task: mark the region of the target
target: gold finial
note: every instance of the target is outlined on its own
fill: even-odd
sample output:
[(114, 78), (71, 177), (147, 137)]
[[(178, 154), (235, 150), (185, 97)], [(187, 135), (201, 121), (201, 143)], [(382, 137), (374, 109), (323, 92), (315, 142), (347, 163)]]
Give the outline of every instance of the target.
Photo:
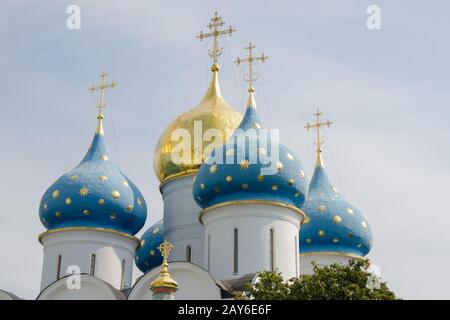
[(248, 55), (244, 58), (237, 57), (234, 62), (238, 65), (244, 62), (248, 63), (249, 68), (248, 73), (248, 78), (244, 80), (249, 83), (248, 93), (249, 91), (249, 98), (247, 104), (249, 106), (255, 107), (255, 103), (253, 94), (254, 92), (253, 83), (257, 80), (258, 76), (253, 71), (253, 63), (256, 61), (260, 61), (264, 63), (268, 58), (264, 53), (259, 56), (253, 56), (253, 49), (257, 47), (250, 42), (248, 46), (244, 49), (248, 50)]
[(104, 70), (100, 75), (101, 80), (99, 84), (97, 85), (93, 85), (88, 89), (93, 93), (99, 90), (100, 94), (99, 97), (99, 101), (97, 105), (98, 111), (97, 120), (98, 118), (99, 122), (97, 129), (97, 133), (99, 134), (103, 134), (102, 120), (103, 118), (103, 111), (105, 107), (105, 90), (110, 88), (113, 89), (117, 86), (117, 83), (113, 80), (110, 84), (106, 83), (106, 79), (108, 75)]
[(217, 63), (218, 61), (218, 57), (223, 53), (223, 47), (219, 47), (218, 36), (225, 35), (229, 34), (230, 35), (237, 30), (230, 26), (229, 25), (228, 29), (221, 29), (225, 24), (222, 17), (218, 16), (217, 12), (215, 12), (214, 16), (210, 19), (210, 23), (206, 26), (212, 31), (205, 33), (202, 31), (195, 37), (201, 41), (206, 38), (213, 37), (213, 48), (208, 50), (208, 54), (213, 60), (213, 64), (211, 68), (212, 71), (215, 72), (219, 71), (219, 67)]
[(322, 114), (318, 109), (317, 111), (314, 115), (316, 116), (316, 122), (312, 124), (309, 123), (309, 122), (305, 125), (305, 129), (308, 131), (315, 128), (317, 133), (316, 141), (315, 143), (317, 147), (316, 149), (317, 157), (316, 162), (316, 166), (319, 166), (324, 167), (323, 162), (321, 154), (322, 150), (321, 151), (321, 146), (324, 142), (320, 135), (320, 128), (324, 126), (330, 127), (333, 122), (329, 120), (322, 122), (320, 121), (320, 117)]
[(151, 290), (158, 290), (159, 288), (163, 288), (176, 289), (178, 286), (177, 282), (171, 278), (168, 269), (168, 261), (167, 259), (173, 247), (171, 243), (166, 240), (163, 241), (158, 248), (161, 253), (163, 260), (159, 277), (151, 283)]

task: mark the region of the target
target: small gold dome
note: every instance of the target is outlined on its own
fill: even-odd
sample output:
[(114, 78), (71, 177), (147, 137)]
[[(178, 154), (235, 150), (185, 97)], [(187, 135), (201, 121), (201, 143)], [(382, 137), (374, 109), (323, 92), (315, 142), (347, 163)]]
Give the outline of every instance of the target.
[[(239, 125), (244, 115), (231, 108), (222, 96), (218, 80), (218, 74), (219, 68), (216, 63), (211, 67), (212, 77), (208, 90), (199, 105), (192, 109), (179, 115), (165, 130), (161, 136), (154, 152), (154, 170), (159, 179), (162, 183), (171, 178), (195, 174), (205, 158), (204, 151), (206, 146), (209, 146), (212, 142), (214, 147), (220, 147), (225, 141), (203, 141), (201, 149), (194, 142), (194, 122), (198, 121), (202, 126), (202, 134), (209, 129), (219, 129), (223, 136), (223, 140), (227, 138), (226, 131), (236, 129)], [(191, 154), (190, 161), (185, 161), (180, 164), (175, 164), (172, 160), (172, 152), (176, 146), (180, 144), (180, 140), (172, 141), (172, 133), (177, 129), (185, 129), (189, 132), (191, 139), (190, 147)]]

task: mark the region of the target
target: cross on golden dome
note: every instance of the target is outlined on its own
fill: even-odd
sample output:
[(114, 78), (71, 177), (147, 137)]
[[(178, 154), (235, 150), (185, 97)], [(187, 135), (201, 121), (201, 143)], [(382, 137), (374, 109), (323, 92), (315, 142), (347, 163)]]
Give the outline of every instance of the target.
[(235, 61), (233, 62), (238, 65), (244, 62), (248, 63), (249, 69), (248, 75), (248, 79), (244, 79), (249, 83), (249, 90), (253, 90), (253, 82), (257, 80), (257, 76), (258, 75), (253, 72), (253, 63), (257, 61), (260, 61), (264, 63), (268, 58), (264, 53), (259, 56), (254, 56), (253, 53), (253, 49), (257, 47), (250, 42), (248, 46), (244, 49), (248, 50), (248, 54), (247, 57), (243, 58), (237, 57)]
[(217, 67), (218, 57), (223, 53), (223, 47), (219, 48), (219, 44), (218, 40), (219, 36), (226, 35), (230, 35), (237, 30), (230, 26), (229, 25), (228, 29), (221, 29), (225, 24), (222, 17), (218, 16), (217, 12), (215, 12), (214, 16), (210, 19), (210, 23), (206, 26), (212, 31), (205, 33), (202, 31), (195, 37), (201, 41), (207, 38), (213, 37), (213, 48), (208, 50), (208, 54), (213, 60), (213, 66)]
[(316, 134), (317, 134), (315, 143), (317, 147), (316, 151), (317, 155), (317, 158), (316, 165), (323, 166), (321, 155), (321, 146), (324, 142), (325, 141), (321, 138), (320, 131), (321, 127), (325, 126), (329, 128), (333, 122), (329, 120), (322, 122), (321, 123), (320, 117), (322, 114), (318, 109), (317, 111), (314, 115), (316, 116), (316, 122), (312, 124), (308, 122), (305, 126), (305, 128), (308, 132), (310, 129), (316, 129)]
[(97, 119), (101, 120), (102, 118), (103, 120), (103, 111), (105, 107), (105, 90), (110, 88), (113, 89), (117, 86), (117, 83), (113, 80), (110, 84), (106, 83), (106, 79), (108, 75), (105, 71), (100, 74), (100, 79), (101, 77), (100, 83), (97, 85), (93, 85), (88, 89), (93, 93), (99, 90), (99, 101), (97, 105), (98, 111)]

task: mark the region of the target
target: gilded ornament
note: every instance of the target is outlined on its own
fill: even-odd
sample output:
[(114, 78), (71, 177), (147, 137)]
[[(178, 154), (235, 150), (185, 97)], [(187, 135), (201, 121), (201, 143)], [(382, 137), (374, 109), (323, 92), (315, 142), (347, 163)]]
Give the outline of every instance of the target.
[(60, 193), (59, 190), (54, 190), (52, 194), (52, 196), (55, 200), (58, 196), (59, 198)]
[(120, 197), (120, 192), (117, 190), (113, 190), (111, 193), (112, 197), (115, 199), (119, 199)]
[(240, 164), (240, 168), (243, 170), (247, 170), (250, 166), (250, 164), (248, 160), (246, 159), (245, 159), (241, 161)]
[(105, 200), (102, 198), (98, 200), (98, 204), (100, 205), (104, 205), (105, 204)]
[(89, 193), (89, 189), (86, 187), (82, 187), (79, 191), (80, 196), (82, 196), (83, 197), (88, 195)]

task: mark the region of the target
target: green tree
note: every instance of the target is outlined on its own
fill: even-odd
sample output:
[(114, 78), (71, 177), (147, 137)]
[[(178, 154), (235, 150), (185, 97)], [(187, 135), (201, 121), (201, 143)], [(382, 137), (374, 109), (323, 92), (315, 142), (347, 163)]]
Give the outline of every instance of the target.
[(284, 281), (280, 273), (265, 271), (258, 274), (258, 281), (254, 284), (247, 283), (244, 288), (245, 294), (236, 294), (236, 298), (241, 299), (247, 299), (252, 298), (258, 300), (397, 300), (396, 295), (390, 290), (385, 282), (381, 282), (378, 278), (367, 271), (367, 265), (361, 262), (356, 262), (352, 261), (349, 265), (337, 264), (321, 267), (313, 262), (313, 274), (291, 279), (288, 281)]

